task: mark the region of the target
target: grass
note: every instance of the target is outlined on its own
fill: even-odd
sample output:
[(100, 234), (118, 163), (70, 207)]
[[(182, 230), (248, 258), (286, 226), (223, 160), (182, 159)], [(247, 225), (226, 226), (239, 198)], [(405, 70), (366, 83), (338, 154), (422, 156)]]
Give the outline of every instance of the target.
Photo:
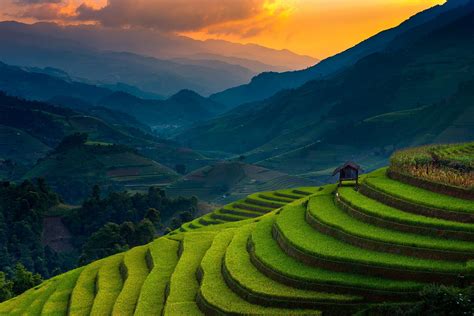
[(412, 247), (432, 249), (448, 251), (454, 251), (474, 254), (474, 243), (466, 241), (454, 240), (439, 238), (435, 237), (402, 232), (388, 229), (372, 225), (356, 219), (337, 207), (334, 203), (334, 197), (331, 195), (324, 195), (315, 197), (310, 199), (308, 210), (312, 217), (324, 224), (351, 235), (360, 237), (366, 239), (387, 243)]
[(389, 206), (375, 200), (369, 198), (359, 193), (353, 189), (343, 187), (338, 189), (339, 197), (346, 203), (358, 210), (370, 216), (376, 217), (390, 221), (416, 226), (422, 226), (439, 229), (458, 231), (474, 232), (474, 224), (463, 223), (451, 221), (405, 212)]
[(231, 214), (223, 214), (220, 212), (214, 212), (213, 214), (212, 212), (211, 218), (223, 221), (224, 222), (234, 222), (242, 220), (244, 217), (239, 215)]
[(263, 207), (258, 205), (254, 205), (243, 201), (241, 202), (237, 202), (233, 204), (234, 209), (249, 210), (261, 213), (262, 214), (267, 213), (275, 208), (275, 207), (270, 208), (268, 207)]
[(229, 207), (225, 207), (221, 209), (214, 212), (217, 214), (231, 214), (240, 216), (243, 218), (254, 218), (262, 215), (263, 214), (254, 211), (242, 210), (236, 209), (238, 210)]
[(277, 196), (272, 192), (266, 192), (268, 193), (264, 193), (258, 194), (258, 197), (263, 200), (266, 200), (273, 201), (285, 204), (292, 202), (294, 199), (285, 198)]
[(245, 203), (275, 209), (283, 206), (289, 202), (272, 201), (267, 199), (262, 198), (260, 194), (254, 194), (245, 199)]
[(166, 313), (163, 315), (189, 316), (187, 315), (204, 315), (200, 310), (196, 304), (195, 302), (176, 302), (171, 305), (167, 305), (166, 309)]
[(153, 268), (143, 284), (138, 301), (135, 315), (140, 316), (157, 315), (161, 315), (164, 306), (166, 285), (169, 283), (171, 276), (178, 262), (178, 242), (165, 238), (160, 238), (150, 244), (149, 248), (153, 261)]
[(24, 315), (26, 314), (31, 315), (40, 314), (42, 306), (40, 304), (43, 300), (47, 298), (45, 295), (50, 294), (55, 290), (56, 285), (56, 281), (50, 280), (40, 285), (25, 292), (22, 296), (15, 298), (10, 302), (14, 302), (9, 306), (7, 315)]
[(458, 212), (473, 213), (474, 211), (474, 202), (440, 194), (396, 181), (389, 178), (385, 175), (386, 167), (368, 175), (363, 182), (377, 190), (400, 199), (408, 201), (412, 203), (448, 211)]
[(199, 230), (206, 226), (221, 225), (228, 222), (235, 222), (245, 220), (249, 218), (255, 218), (259, 217), (296, 200), (298, 200), (321, 190), (319, 187), (301, 187), (303, 188), (264, 192), (252, 194), (244, 199), (231, 203), (223, 207), (196, 219), (191, 222), (183, 224), (178, 230), (174, 231), (175, 235), (177, 233)]
[(306, 197), (303, 195), (297, 195), (291, 191), (277, 191), (276, 193), (275, 191), (275, 196), (282, 197), (294, 200), (296, 200)]
[(48, 299), (44, 305), (42, 310), (41, 315), (53, 316), (57, 316), (64, 315), (68, 310), (69, 305), (72, 292), (75, 286), (79, 276), (82, 272), (84, 268), (80, 268), (69, 272), (63, 275), (56, 289), (52, 295)]
[(356, 274), (331, 271), (306, 265), (299, 261), (285, 254), (272, 237), (272, 227), (276, 218), (269, 217), (257, 224), (256, 228), (252, 233), (252, 241), (254, 245), (255, 256), (265, 265), (280, 274), (295, 279), (318, 284), (324, 284), (377, 290), (382, 291), (416, 291), (422, 288), (423, 284), (418, 282), (408, 281), (393, 280)]
[(85, 316), (90, 314), (91, 309), (94, 302), (96, 286), (96, 280), (98, 272), (104, 260), (99, 260), (101, 261), (96, 261), (86, 266), (82, 271), (72, 292), (71, 297), (70, 303), (69, 312), (71, 316)]
[(257, 293), (263, 296), (282, 299), (319, 301), (328, 302), (353, 302), (362, 299), (356, 296), (342, 295), (305, 290), (292, 287), (277, 282), (267, 277), (258, 270), (250, 261), (250, 255), (247, 251), (247, 241), (255, 227), (255, 223), (236, 230), (235, 235), (227, 249), (225, 256), (225, 265), (232, 278), (242, 287), (251, 293)]
[(133, 315), (139, 298), (142, 286), (149, 273), (149, 269), (147, 265), (146, 256), (148, 250), (148, 246), (143, 246), (139, 247), (136, 247), (124, 254), (124, 262), (127, 272), (127, 276), (122, 289), (117, 299), (113, 308), (113, 315)]
[(363, 264), (371, 266), (377, 266), (405, 270), (416, 270), (455, 273), (465, 273), (464, 263), (460, 262), (452, 262), (437, 260), (430, 260), (373, 251), (356, 247), (345, 243), (317, 231), (307, 224), (305, 220), (305, 209), (302, 204), (286, 206), (277, 219), (276, 223), (279, 230), (292, 246), (312, 256), (319, 258), (323, 258), (334, 261)]
[(122, 289), (123, 285), (123, 281), (120, 269), (124, 256), (122, 253), (108, 258), (103, 263), (98, 272), (97, 288), (97, 292), (91, 312), (91, 315), (108, 315), (112, 313), (114, 304)]
[(196, 272), (205, 253), (210, 246), (216, 233), (209, 232), (201, 233), (196, 232), (194, 233), (188, 233), (184, 234), (183, 244), (183, 252), (175, 269), (171, 277), (169, 290), (169, 295), (166, 301), (165, 314), (172, 315), (176, 315), (180, 314), (176, 309), (181, 309), (184, 305), (186, 311), (193, 310), (198, 310), (195, 300), (199, 287), (196, 277)]
[[(41, 315), (46, 302), (53, 294), (55, 292), (59, 285), (59, 280), (56, 278), (50, 281), (47, 286), (43, 288), (43, 290), (29, 306), (27, 306), (27, 314), (32, 315)], [(21, 314), (25, 313), (23, 310)]]
[[(249, 303), (229, 289), (223, 279), (221, 272), (221, 264), (223, 260), (226, 249), (232, 239), (234, 232), (233, 230), (225, 230), (218, 234), (203, 259), (201, 265), (203, 273), (203, 277), (200, 292), (201, 294), (208, 303), (216, 307), (225, 314), (231, 314), (236, 313), (240, 314), (275, 315), (283, 315), (300, 314), (297, 310), (293, 311), (276, 308), (265, 307)], [(312, 312), (313, 315), (319, 315), (319, 312)]]

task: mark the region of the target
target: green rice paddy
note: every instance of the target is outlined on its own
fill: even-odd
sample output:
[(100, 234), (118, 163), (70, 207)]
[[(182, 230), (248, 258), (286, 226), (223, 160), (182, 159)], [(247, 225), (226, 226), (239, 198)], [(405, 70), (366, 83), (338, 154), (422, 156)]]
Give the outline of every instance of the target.
[[(189, 223), (183, 224), (181, 228), (148, 244), (95, 262), (51, 279), (15, 298), (0, 304), (0, 315), (194, 315), (217, 314), (278, 315), (318, 315), (338, 309), (349, 314), (370, 304), (385, 301), (402, 302), (412, 300), (423, 287), (440, 279), (455, 285), (459, 274), (470, 282), (474, 281), (472, 260), (447, 260), (442, 255), (455, 252), (470, 255), (474, 253), (474, 239), (470, 240), (470, 233), (474, 233), (474, 224), (450, 221), (408, 212), (387, 205), (382, 201), (364, 196), (351, 187), (329, 186), (293, 189), (256, 193), (244, 199), (222, 207)], [(361, 180), (364, 184), (379, 191), (412, 204), (452, 212), (474, 212), (474, 202), (432, 192), (388, 178), (385, 168), (364, 176)], [(443, 149), (442, 155), (471, 155), (471, 150), (464, 148)], [(421, 258), (415, 251), (435, 251), (445, 260)], [(443, 232), (465, 233), (464, 238), (451, 238)], [(409, 226), (407, 231), (389, 225)], [(392, 252), (403, 247), (405, 255)], [(342, 207), (340, 201), (354, 210)], [(369, 245), (380, 245), (374, 251)], [(384, 249), (381, 245), (389, 246), (391, 251)], [(425, 229), (424, 233), (418, 232), (416, 228)], [(357, 244), (361, 240), (367, 244)]]

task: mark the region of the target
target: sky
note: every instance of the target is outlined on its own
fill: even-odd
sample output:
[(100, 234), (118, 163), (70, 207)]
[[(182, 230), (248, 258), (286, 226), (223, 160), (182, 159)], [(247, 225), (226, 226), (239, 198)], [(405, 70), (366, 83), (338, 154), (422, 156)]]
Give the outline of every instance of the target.
[(179, 34), (202, 40), (209, 39), (222, 39), (240, 43), (254, 43), (277, 49), (288, 49), (297, 53), (320, 58), (325, 58), (352, 46), (365, 39), (383, 30), (397, 25), (414, 14), (437, 4), (442, 4), (446, 0), (263, 0), (0, 0), (0, 20), (14, 20), (29, 23), (40, 21), (49, 21), (65, 24), (95, 24), (116, 28), (150, 28), (161, 32)]

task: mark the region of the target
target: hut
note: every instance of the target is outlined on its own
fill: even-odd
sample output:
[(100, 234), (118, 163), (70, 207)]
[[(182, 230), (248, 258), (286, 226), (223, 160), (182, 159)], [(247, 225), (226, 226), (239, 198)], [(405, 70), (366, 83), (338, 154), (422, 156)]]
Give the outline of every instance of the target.
[(356, 186), (358, 186), (358, 183), (359, 173), (363, 171), (359, 165), (353, 162), (346, 162), (345, 164), (335, 169), (333, 173), (333, 176), (339, 174), (339, 186), (343, 185), (343, 181), (354, 181), (356, 182)]

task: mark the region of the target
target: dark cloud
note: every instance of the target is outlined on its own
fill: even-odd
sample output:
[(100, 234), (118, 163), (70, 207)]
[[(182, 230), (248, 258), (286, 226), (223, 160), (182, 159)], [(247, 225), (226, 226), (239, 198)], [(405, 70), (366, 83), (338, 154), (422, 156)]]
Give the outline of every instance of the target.
[(221, 23), (248, 19), (262, 12), (264, 0), (147, 0), (109, 0), (107, 5), (103, 8), (96, 10), (83, 3), (76, 11), (78, 20), (96, 21), (106, 26), (139, 26), (157, 29), (164, 31), (191, 31), (198, 30)]

